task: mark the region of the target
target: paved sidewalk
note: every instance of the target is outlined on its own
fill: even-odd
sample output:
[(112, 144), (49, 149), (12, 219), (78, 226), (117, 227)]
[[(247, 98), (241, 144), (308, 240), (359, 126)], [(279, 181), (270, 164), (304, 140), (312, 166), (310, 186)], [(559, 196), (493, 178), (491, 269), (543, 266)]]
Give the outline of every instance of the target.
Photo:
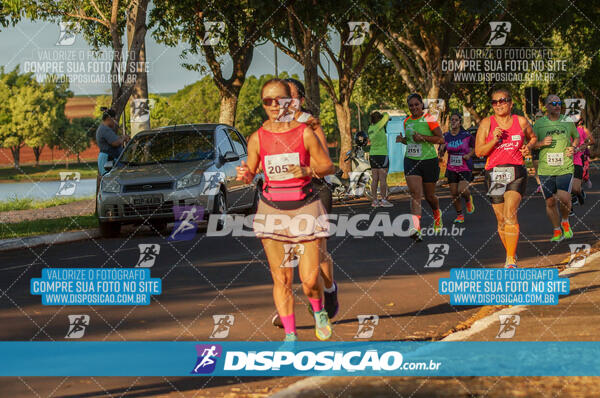
[[(273, 395), (274, 398), (309, 397), (325, 396), (330, 397), (410, 397), (414, 398), (429, 397), (460, 397), (483, 396), (487, 398), (506, 397), (598, 397), (597, 378), (589, 377), (442, 377), (312, 377), (303, 380)], [(561, 297), (557, 306), (515, 306), (504, 309), (476, 322), (470, 330), (455, 333), (444, 340), (478, 341), (600, 341), (600, 252), (593, 252), (599, 249), (599, 245), (595, 245), (583, 268), (567, 269), (561, 273), (561, 277), (570, 277), (570, 295)], [(518, 316), (520, 321), (512, 338), (508, 339), (497, 338), (500, 328), (499, 315)]]

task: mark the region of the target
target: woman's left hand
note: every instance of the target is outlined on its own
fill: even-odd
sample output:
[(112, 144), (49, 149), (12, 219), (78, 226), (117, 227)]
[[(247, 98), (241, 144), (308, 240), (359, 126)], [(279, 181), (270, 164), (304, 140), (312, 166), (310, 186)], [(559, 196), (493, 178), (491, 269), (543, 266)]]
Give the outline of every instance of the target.
[(309, 167), (303, 167), (296, 165), (288, 165), (288, 172), (293, 175), (294, 178), (301, 178), (305, 177), (310, 176), (311, 172)]

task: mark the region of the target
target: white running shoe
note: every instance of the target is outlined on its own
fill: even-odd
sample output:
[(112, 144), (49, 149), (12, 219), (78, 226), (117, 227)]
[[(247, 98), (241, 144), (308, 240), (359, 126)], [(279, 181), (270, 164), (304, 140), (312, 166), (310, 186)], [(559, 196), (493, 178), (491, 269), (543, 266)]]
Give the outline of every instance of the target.
[(385, 199), (382, 199), (379, 204), (382, 207), (393, 207), (394, 205), (392, 203)]
[(374, 208), (379, 207), (380, 205), (378, 200), (373, 200), (372, 204), (370, 205)]

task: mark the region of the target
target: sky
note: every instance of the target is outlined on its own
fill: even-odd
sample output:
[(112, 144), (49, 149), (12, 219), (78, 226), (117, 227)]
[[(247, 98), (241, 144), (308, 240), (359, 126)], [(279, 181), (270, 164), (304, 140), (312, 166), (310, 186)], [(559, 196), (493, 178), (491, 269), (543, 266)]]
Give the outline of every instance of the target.
[[(71, 80), (71, 90), (77, 95), (110, 94), (110, 85), (107, 80), (110, 68), (110, 54), (95, 58), (82, 35), (76, 35), (71, 45), (69, 40), (62, 43), (67, 45), (57, 45), (60, 37), (60, 25), (50, 22), (25, 20), (12, 27), (3, 28), (0, 32), (0, 64), (8, 71), (19, 65), (21, 72), (37, 72), (41, 76), (47, 71), (53, 71), (58, 74), (67, 74)], [(157, 43), (149, 33), (146, 37), (147, 58), (149, 71), (148, 76), (149, 92), (154, 93), (172, 93), (202, 78), (200, 72), (190, 71), (181, 66), (180, 52), (185, 48), (185, 44), (173, 48)], [(269, 42), (255, 48), (254, 55), (248, 74), (257, 76), (275, 73), (274, 56), (274, 46)], [(303, 76), (302, 66), (278, 50), (278, 71)], [(231, 74), (231, 63), (226, 61), (224, 68), (226, 78)], [(200, 55), (198, 61), (203, 61)]]

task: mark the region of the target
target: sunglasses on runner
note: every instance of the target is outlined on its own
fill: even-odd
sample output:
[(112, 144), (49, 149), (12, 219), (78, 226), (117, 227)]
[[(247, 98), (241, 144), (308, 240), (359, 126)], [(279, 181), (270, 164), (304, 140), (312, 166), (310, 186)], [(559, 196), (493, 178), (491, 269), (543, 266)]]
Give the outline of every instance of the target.
[(549, 104), (555, 106), (562, 106), (562, 101), (552, 101), (547, 104)]
[(511, 100), (512, 99), (503, 97), (497, 100), (491, 100), (492, 107), (493, 106), (498, 105), (502, 105), (507, 103), (511, 101)]
[(285, 99), (285, 97), (278, 97), (276, 98), (266, 97), (262, 99), (262, 101), (263, 105), (267, 106), (271, 106), (275, 101), (277, 104), (280, 99)]

